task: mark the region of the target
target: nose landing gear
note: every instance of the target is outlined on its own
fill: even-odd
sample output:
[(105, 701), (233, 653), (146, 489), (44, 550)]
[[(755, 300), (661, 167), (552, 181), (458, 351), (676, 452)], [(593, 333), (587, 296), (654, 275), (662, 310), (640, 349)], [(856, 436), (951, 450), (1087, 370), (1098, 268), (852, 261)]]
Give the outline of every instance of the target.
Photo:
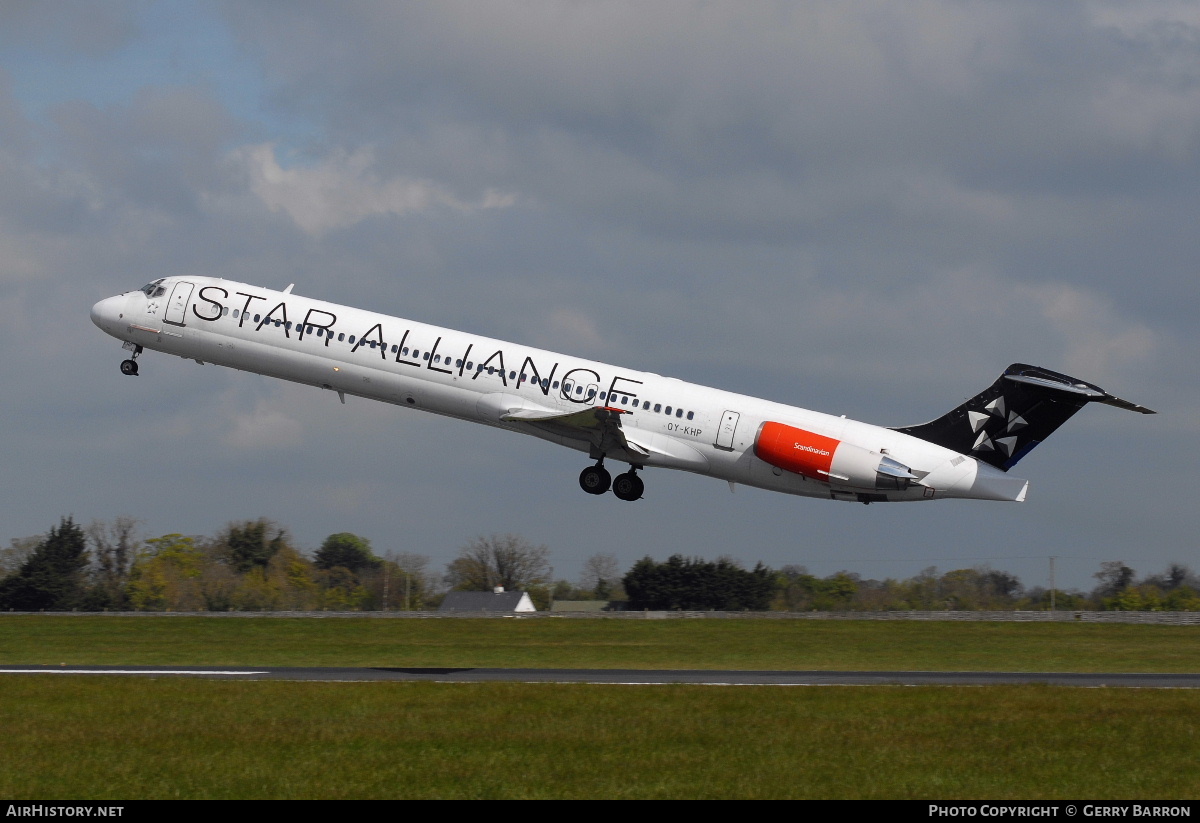
[(121, 362), (120, 367), (121, 373), (128, 376), (137, 376), (139, 372), (139, 368), (136, 359), (142, 353), (143, 349), (141, 345), (132, 345), (126, 344), (125, 348), (133, 350), (132, 357)]

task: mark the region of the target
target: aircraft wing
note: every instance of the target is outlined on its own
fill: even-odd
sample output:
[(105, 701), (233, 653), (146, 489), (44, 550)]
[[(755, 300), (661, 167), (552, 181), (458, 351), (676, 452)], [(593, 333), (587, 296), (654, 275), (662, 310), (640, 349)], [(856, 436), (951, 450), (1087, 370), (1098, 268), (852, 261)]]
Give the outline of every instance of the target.
[(633, 458), (628, 462), (639, 463), (651, 454), (651, 449), (627, 437), (621, 426), (620, 419), (622, 415), (631, 413), (622, 409), (596, 406), (573, 412), (549, 412), (541, 409), (528, 407), (512, 410), (500, 417), (501, 421), (527, 424), (548, 432), (572, 439), (586, 441), (600, 453), (619, 459)]

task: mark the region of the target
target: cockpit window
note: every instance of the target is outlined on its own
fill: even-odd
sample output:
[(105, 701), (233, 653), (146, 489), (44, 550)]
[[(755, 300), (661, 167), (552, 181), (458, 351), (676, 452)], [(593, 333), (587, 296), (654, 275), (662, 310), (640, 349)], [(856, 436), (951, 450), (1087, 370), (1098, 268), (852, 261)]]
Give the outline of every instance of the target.
[(163, 279), (160, 279), (147, 284), (140, 289), (139, 290), (147, 295), (147, 297), (157, 297), (165, 294), (165, 288), (161, 286)]

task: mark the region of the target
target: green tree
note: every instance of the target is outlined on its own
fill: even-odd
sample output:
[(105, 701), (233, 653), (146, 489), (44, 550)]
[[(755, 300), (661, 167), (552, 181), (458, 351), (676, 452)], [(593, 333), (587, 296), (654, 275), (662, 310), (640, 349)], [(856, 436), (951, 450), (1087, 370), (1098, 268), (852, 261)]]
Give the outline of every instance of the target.
[(288, 543), (285, 530), (263, 517), (256, 520), (229, 524), (216, 541), (216, 552), (237, 572), (243, 574), (254, 568), (265, 568), (274, 554)]
[(131, 569), (126, 593), (132, 607), (137, 610), (158, 611), (168, 610), (189, 611), (205, 610), (211, 607), (205, 588), (205, 573), (212, 562), (196, 538), (175, 533), (146, 540)]
[(714, 562), (675, 554), (660, 564), (648, 556), (637, 562), (623, 578), (624, 587), (629, 597), (630, 608), (664, 610), (768, 610), (776, 583), (775, 574), (760, 563), (751, 571), (747, 571), (731, 558), (720, 558)]
[(970, 569), (961, 569), (948, 572), (941, 577), (939, 588), (939, 598), (944, 600), (948, 609), (963, 610), (997, 610), (1013, 608), (1022, 592), (1020, 581), (1013, 575), (984, 566)]
[(1181, 586), (1171, 590), (1164, 599), (1163, 604), (1164, 610), (1173, 611), (1200, 611), (1200, 595), (1195, 590), (1188, 586)]
[(329, 535), (315, 554), (314, 566), (325, 571), (339, 566), (356, 573), (367, 569), (379, 567), (382, 561), (372, 553), (370, 542), (366, 539), (348, 532)]
[(88, 559), (84, 531), (67, 516), (46, 537), (19, 567), (16, 573), (0, 581), (0, 608), (24, 611), (49, 610), (69, 610), (82, 604), (87, 594), (85, 575)]
[(369, 601), (370, 593), (350, 570), (342, 566), (336, 566), (321, 573), (321, 607), (328, 610), (341, 611), (363, 609)]
[(822, 580), (808, 573), (803, 566), (788, 565), (776, 573), (776, 589), (772, 602), (772, 609), (788, 611), (840, 611), (850, 609), (859, 589), (859, 577), (844, 570)]

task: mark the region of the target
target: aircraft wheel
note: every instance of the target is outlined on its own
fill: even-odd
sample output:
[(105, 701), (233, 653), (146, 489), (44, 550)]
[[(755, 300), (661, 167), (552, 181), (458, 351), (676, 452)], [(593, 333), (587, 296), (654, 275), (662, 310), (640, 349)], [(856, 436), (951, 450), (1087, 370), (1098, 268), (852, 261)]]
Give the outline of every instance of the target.
[(603, 494), (609, 490), (612, 481), (609, 472), (600, 465), (586, 467), (579, 476), (580, 487), (587, 493), (595, 495)]
[(131, 359), (126, 359), (120, 365), (120, 369), (123, 375), (134, 376), (138, 375), (138, 365), (136, 361)]
[(613, 492), (620, 499), (626, 501), (632, 501), (640, 499), (644, 491), (644, 482), (631, 470), (620, 475), (613, 481)]

